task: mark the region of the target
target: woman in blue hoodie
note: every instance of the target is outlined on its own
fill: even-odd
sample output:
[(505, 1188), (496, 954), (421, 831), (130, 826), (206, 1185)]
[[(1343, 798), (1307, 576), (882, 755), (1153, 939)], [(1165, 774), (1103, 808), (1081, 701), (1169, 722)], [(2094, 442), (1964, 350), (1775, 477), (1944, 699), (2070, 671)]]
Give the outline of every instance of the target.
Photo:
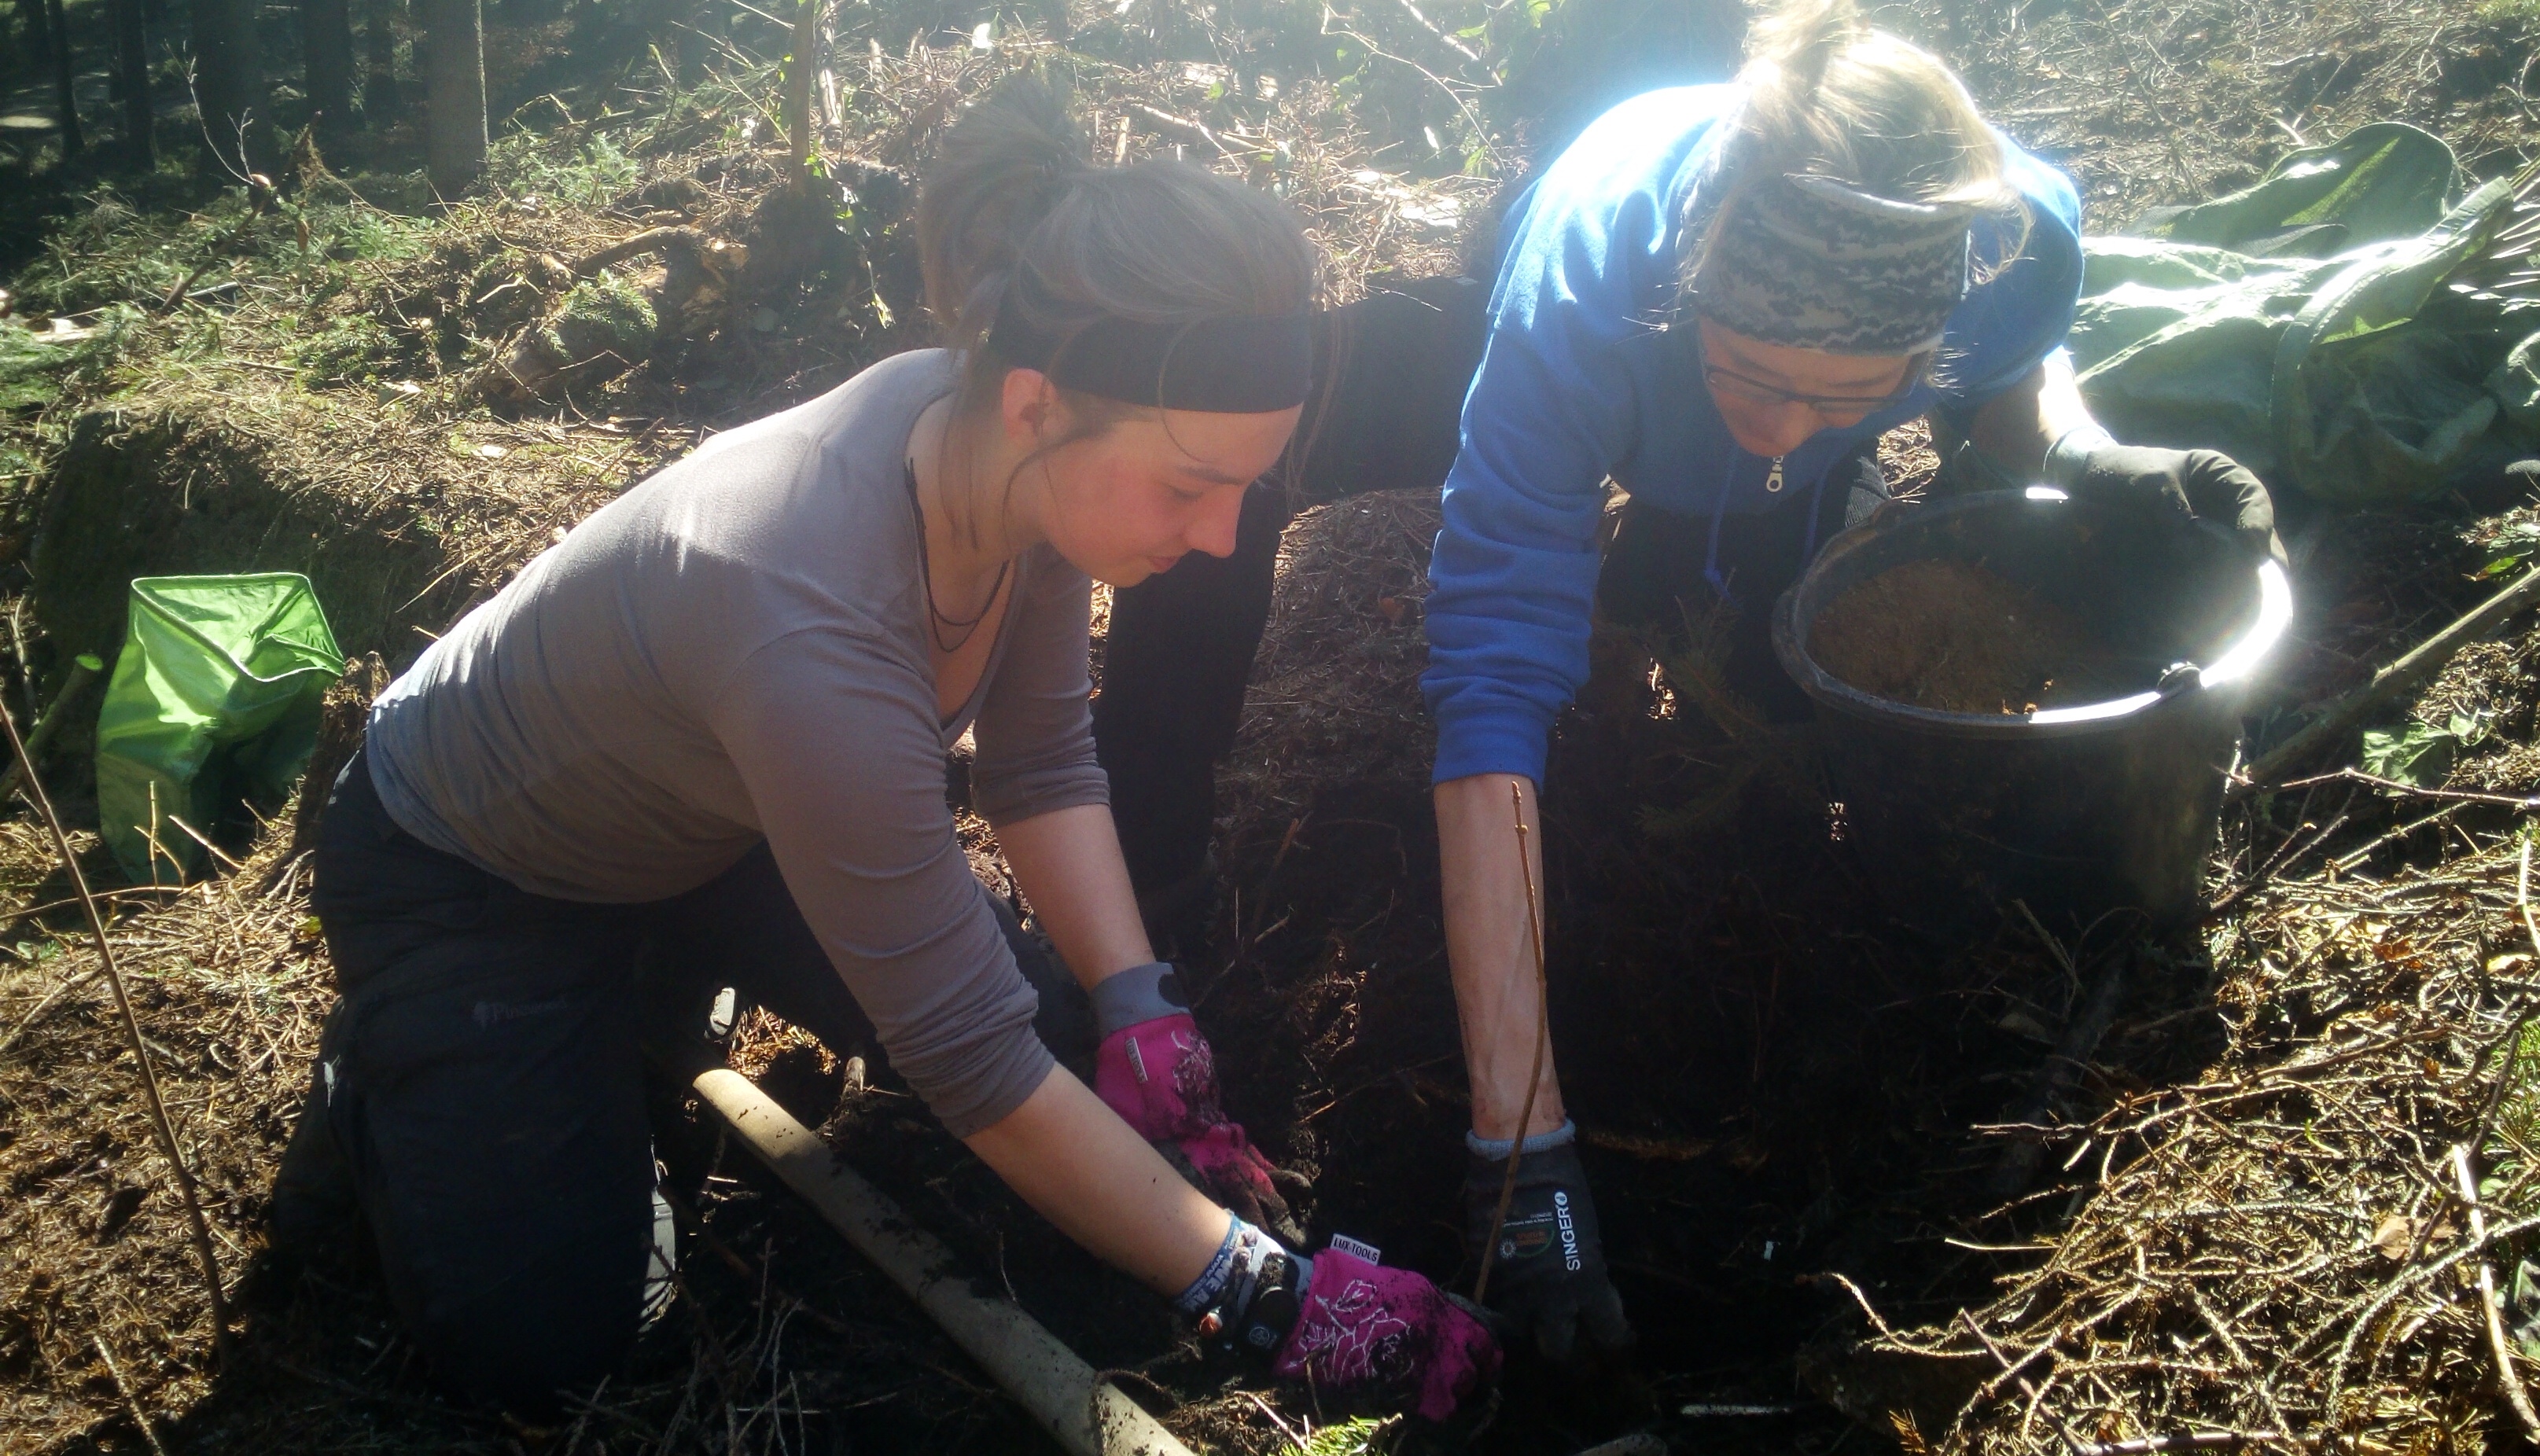
[[(1851, 0), (1789, 0), (1753, 27), (1746, 65), (1731, 84), (1657, 91), (1621, 104), (1588, 128), (1518, 197), (1504, 222), (1495, 288), (1424, 293), (1413, 346), (1378, 326), (1338, 389), (1385, 399), (1391, 436), (1326, 429), (1308, 494), (1419, 483), (1356, 456), (1422, 428), (1399, 414), (1405, 359), (1475, 350), (1431, 570), (1425, 691), (1441, 735), (1434, 775), (1448, 949), (1472, 1092), (1467, 1219), (1473, 1238), (1487, 1237), (1512, 1153), (1519, 1167), (1490, 1291), (1556, 1361), (1621, 1349), (1630, 1333), (1606, 1270), (1552, 1058), (1528, 1094), (1538, 1031), (1525, 881), (1509, 847), (1513, 783), (1531, 821), (1552, 723), (1587, 678), (1591, 615), (1666, 626), (1726, 606), (1729, 679), (1770, 710), (1804, 709), (1768, 647), (1769, 606), (1852, 513), (1883, 497), (1875, 442), (1896, 425), (1929, 416), (1952, 478), (1994, 483), (2052, 482), (2073, 493), (2219, 519), (2258, 551), (2274, 549), (2270, 502), (2257, 480), (2222, 454), (2119, 446), (2088, 415), (2062, 348), (2081, 284), (2079, 203), (2071, 180), (1987, 125), (1956, 78), (1930, 53), (1863, 25)], [(1130, 752), (1145, 658), (1135, 592), (1115, 609), (1106, 702), (1118, 728), (1095, 724), (1129, 841), (1158, 838), (1135, 820), (1143, 786), (1171, 756)], [(1182, 600), (1172, 614), (1187, 649), (1204, 641), (1211, 615)], [(1599, 547), (1609, 481), (1629, 495), (1610, 546)], [(1167, 578), (1142, 589), (1155, 598), (1192, 589)], [(1253, 634), (1227, 657), (1248, 664)]]

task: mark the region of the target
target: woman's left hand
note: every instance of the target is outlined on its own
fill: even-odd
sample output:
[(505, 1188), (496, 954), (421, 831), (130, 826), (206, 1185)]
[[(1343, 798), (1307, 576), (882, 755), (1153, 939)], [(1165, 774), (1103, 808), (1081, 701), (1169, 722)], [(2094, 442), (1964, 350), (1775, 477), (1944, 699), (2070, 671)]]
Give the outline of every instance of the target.
[(1246, 1220), (1294, 1246), (1303, 1238), (1275, 1182), (1276, 1169), (1223, 1112), (1212, 1050), (1187, 1012), (1157, 1017), (1122, 1028), (1103, 1039), (1097, 1052), (1094, 1086), (1098, 1096), (1134, 1130), (1151, 1142), (1193, 1185)]
[(2182, 450), (2110, 444), (2091, 450), (2081, 461), (2074, 493), (2082, 497), (2165, 508), (2195, 519), (2212, 520), (2231, 530), (2253, 556), (2271, 556), (2281, 564), (2289, 559), (2274, 527), (2274, 513), (2269, 493), (2255, 474), (2215, 450)]

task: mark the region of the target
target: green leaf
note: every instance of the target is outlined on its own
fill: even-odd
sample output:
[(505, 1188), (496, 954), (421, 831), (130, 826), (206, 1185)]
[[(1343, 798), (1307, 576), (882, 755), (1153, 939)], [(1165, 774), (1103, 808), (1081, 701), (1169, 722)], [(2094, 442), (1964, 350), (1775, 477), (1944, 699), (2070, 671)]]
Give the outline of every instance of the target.
[(2422, 788), (2437, 786), (2449, 773), (2459, 741), (2449, 729), (2436, 729), (2412, 721), (2401, 732), (2375, 729), (2364, 732), (2363, 742), (2363, 768), (2377, 777)]

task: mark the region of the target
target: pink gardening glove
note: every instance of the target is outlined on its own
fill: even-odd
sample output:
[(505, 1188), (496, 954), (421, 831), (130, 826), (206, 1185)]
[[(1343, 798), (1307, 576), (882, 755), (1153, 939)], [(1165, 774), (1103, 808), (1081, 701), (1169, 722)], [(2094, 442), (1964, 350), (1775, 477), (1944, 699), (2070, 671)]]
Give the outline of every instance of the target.
[(1188, 1012), (1175, 1012), (1126, 1026), (1105, 1036), (1096, 1054), (1094, 1087), (1099, 1097), (1133, 1129), (1156, 1145), (1191, 1183), (1248, 1222), (1265, 1229), (1293, 1245), (1302, 1241), (1287, 1204), (1273, 1182), (1274, 1166), (1250, 1144), (1241, 1127), (1228, 1120), (1222, 1109), (1212, 1051)]
[(1300, 1302), (1298, 1317), (1272, 1364), (1276, 1376), (1306, 1379), (1323, 1391), (1376, 1393), (1402, 1402), (1424, 1419), (1442, 1422), (1492, 1383), (1501, 1366), (1501, 1351), (1486, 1327), (1424, 1277), (1410, 1271), (1382, 1268), (1334, 1247), (1313, 1255), (1310, 1282)]

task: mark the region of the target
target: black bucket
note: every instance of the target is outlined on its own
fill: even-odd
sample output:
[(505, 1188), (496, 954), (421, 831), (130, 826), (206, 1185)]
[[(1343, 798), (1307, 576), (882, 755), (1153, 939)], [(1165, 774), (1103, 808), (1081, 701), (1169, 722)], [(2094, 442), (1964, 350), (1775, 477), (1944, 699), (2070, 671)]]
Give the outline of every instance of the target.
[[(2113, 510), (2071, 500), (2049, 487), (2030, 487), (1911, 508), (1837, 536), (1777, 605), (1772, 640), (1783, 666), (1814, 702), (1844, 831), (1857, 845), (1887, 909), (1905, 923), (1947, 937), (1978, 932), (2015, 900), (2063, 935), (2116, 910), (2141, 910), (2156, 932), (2188, 926), (2202, 913), (2202, 879), (2251, 683), (2291, 621), (2291, 589), (2275, 562), (2253, 568), (2241, 547), (2219, 529), (2160, 514)], [(1950, 558), (1978, 565), (2089, 623), (2141, 679), (2140, 689), (2104, 702), (2017, 714), (1944, 712), (1879, 698), (1833, 677), (1807, 654), (1809, 632), (1820, 611), (1854, 586), (1908, 561)]]

